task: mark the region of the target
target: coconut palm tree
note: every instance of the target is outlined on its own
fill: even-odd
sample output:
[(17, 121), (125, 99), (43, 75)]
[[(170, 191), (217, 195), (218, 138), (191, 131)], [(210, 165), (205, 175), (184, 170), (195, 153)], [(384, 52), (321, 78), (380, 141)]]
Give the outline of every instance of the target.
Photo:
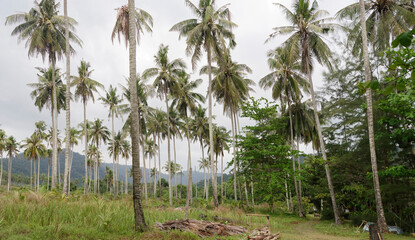
[[(213, 94), (218, 102), (223, 103), (224, 113), (230, 116), (233, 130), (233, 140), (234, 158), (236, 155), (237, 116), (240, 108), (240, 102), (249, 98), (249, 92), (253, 89), (249, 86), (255, 83), (251, 80), (246, 78), (246, 75), (253, 71), (246, 65), (233, 62), (230, 56), (229, 50), (226, 50), (227, 53), (223, 58), (222, 64), (217, 67), (211, 67), (211, 71), (215, 76), (212, 84)], [(236, 161), (234, 161), (234, 183), (235, 201), (237, 201), (236, 186), (236, 172), (237, 170)], [(203, 67), (200, 72), (202, 74), (209, 74), (209, 67)], [(212, 171), (212, 179), (214, 179), (213, 173)], [(209, 147), (212, 149), (213, 145)], [(212, 160), (213, 156), (211, 156)]]
[[(289, 123), (290, 129), (290, 136), (291, 148), (295, 150), (294, 144), (293, 123), (292, 116), (291, 103), (295, 102), (302, 98), (302, 91), (308, 92), (308, 83), (306, 78), (301, 71), (301, 64), (298, 56), (293, 56), (285, 49), (280, 47), (274, 50), (273, 50), (268, 53), (268, 64), (271, 72), (261, 79), (259, 83), (262, 88), (267, 89), (272, 89), (272, 96), (275, 100), (279, 99), (281, 102), (281, 106), (288, 106), (288, 113), (290, 121)], [(299, 193), (297, 180), (296, 178), (296, 174), (293, 174), (295, 190), (296, 191), (299, 213), (299, 217), (305, 217), (302, 206), (301, 194)], [(294, 173), (296, 171), (294, 154), (292, 157), (293, 169)]]
[(6, 145), (6, 140), (7, 138), (4, 130), (0, 129), (0, 159), (1, 163), (0, 174), (0, 187), (2, 183), (3, 167), (3, 153), (5, 149)]
[[(42, 143), (42, 139), (38, 136), (36, 132), (33, 135), (25, 140), (23, 145), (24, 151), (24, 157), (32, 161), (40, 161), (40, 157), (43, 157), (46, 151), (46, 146)], [(36, 170), (35, 172), (35, 190), (38, 191), (39, 189), (39, 181), (36, 185), (36, 177), (39, 173), (36, 174)], [(39, 166), (38, 164), (38, 168), (39, 170)]]
[[(122, 142), (121, 155), (125, 160), (126, 169), (125, 176), (125, 189), (124, 193), (127, 194), (128, 194), (128, 170), (127, 166), (129, 157), (130, 159), (131, 153), (131, 144), (124, 138)], [(125, 136), (125, 133), (124, 134)]]
[(57, 115), (58, 111), (57, 94), (55, 83), (55, 73), (56, 61), (62, 58), (63, 53), (69, 48), (69, 52), (74, 53), (74, 49), (70, 46), (66, 48), (67, 43), (64, 32), (66, 24), (68, 31), (69, 40), (81, 46), (81, 41), (74, 33), (74, 27), (77, 23), (74, 19), (58, 15), (59, 11), (59, 3), (57, 3), (53, 0), (43, 0), (39, 2), (35, 1), (34, 3), (34, 7), (30, 9), (28, 13), (20, 13), (12, 15), (6, 18), (6, 25), (10, 25), (19, 24), (12, 32), (12, 35), (18, 35), (20, 40), (27, 39), (26, 44), (29, 48), (28, 53), (29, 57), (41, 55), (43, 60), (47, 57), (52, 69), (52, 78), (53, 90), (52, 99), (54, 110), (54, 123), (53, 127), (54, 131), (53, 138), (52, 182), (52, 188), (56, 188), (57, 156)]
[[(202, 159), (205, 159), (204, 152), (204, 142), (208, 142), (205, 140), (208, 138), (209, 130), (208, 123), (208, 119), (206, 116), (206, 109), (199, 105), (193, 114), (193, 117), (190, 123), (191, 132), (192, 132), (195, 141), (199, 141), (202, 152)], [(206, 190), (206, 185), (205, 188)]]
[(208, 162), (207, 158), (203, 158), (198, 161), (199, 166), (199, 170), (203, 169), (204, 175), (204, 195), (206, 199), (207, 202), (208, 200), (208, 190), (206, 174), (206, 169), (209, 169), (209, 160)]
[(317, 103), (315, 99), (312, 77), (312, 60), (315, 59), (318, 63), (331, 68), (331, 62), (332, 54), (328, 46), (323, 39), (323, 34), (327, 34), (330, 30), (334, 29), (335, 25), (329, 23), (328, 19), (323, 17), (329, 14), (327, 11), (318, 9), (318, 5), (316, 1), (312, 3), (308, 0), (295, 0), (293, 7), (294, 12), (281, 4), (276, 3), (283, 11), (287, 18), (292, 24), (288, 26), (276, 27), (268, 40), (280, 35), (293, 34), (283, 43), (283, 47), (294, 56), (301, 55), (301, 63), (302, 71), (306, 73), (309, 81), (311, 97), (313, 105), (317, 130), (320, 142), (320, 146), (324, 161), (329, 190), (330, 192), (336, 224), (342, 224), (337, 204), (326, 154), (325, 146), (320, 124), (320, 120), (318, 114)]
[[(168, 166), (169, 168), (171, 166), (170, 145), (171, 134), (170, 131), (169, 101), (168, 96), (176, 83), (176, 79), (186, 66), (182, 59), (175, 59), (170, 61), (168, 57), (168, 53), (169, 47), (161, 44), (157, 53), (154, 57), (154, 60), (156, 64), (156, 67), (147, 69), (143, 74), (144, 78), (156, 77), (155, 78), (153, 85), (157, 92), (160, 99), (165, 101), (166, 106), (167, 122), (167, 140), (168, 146), (167, 150)], [(171, 207), (173, 204), (173, 196), (172, 179), (171, 168), (168, 169), (169, 179), (169, 203)]]
[[(91, 133), (90, 131), (91, 140), (90, 138), (92, 144), (93, 143), (96, 148), (99, 149), (101, 143), (105, 143), (104, 144), (108, 141), (110, 137), (110, 133), (107, 127), (103, 125), (103, 121), (101, 119), (97, 119), (92, 123), (91, 128)], [(97, 185), (99, 180), (98, 177), (98, 157), (96, 153), (92, 156), (95, 158), (94, 171), (94, 193), (97, 193), (98, 189)], [(115, 183), (115, 178), (114, 181)]]
[[(43, 121), (39, 121), (35, 123), (36, 131), (35, 129), (35, 134), (40, 138), (41, 142), (44, 140), (46, 140), (47, 135), (45, 132), (47, 127), (45, 122)], [(38, 157), (38, 166), (37, 171), (38, 169), (37, 178), (37, 183), (38, 189), (36, 190), (39, 190), (40, 174), (40, 157)], [(41, 157), (45, 157), (44, 156), (46, 152), (46, 146), (44, 151), (42, 151)]]
[[(117, 92), (117, 88), (115, 88), (111, 84), (109, 90), (105, 92), (105, 97), (100, 97), (100, 99), (103, 103), (103, 104), (109, 108), (109, 113), (108, 117), (110, 117), (112, 122), (111, 134), (113, 139), (115, 138), (114, 121), (114, 117), (119, 117), (123, 111), (123, 108), (127, 107), (126, 106), (121, 104), (123, 100), (122, 96), (118, 95)], [(113, 162), (114, 182), (115, 186), (114, 187), (114, 198), (118, 196), (118, 180), (119, 176), (118, 169), (119, 169), (118, 164), (116, 161), (116, 155), (113, 155)]]
[[(119, 130), (113, 137), (109, 143), (108, 148), (109, 153), (113, 158), (115, 163), (118, 163), (119, 159), (120, 155), (121, 157), (123, 153), (123, 141), (125, 141), (125, 134), (124, 134), (120, 131)], [(117, 185), (116, 181), (117, 183), (119, 180), (118, 178), (114, 178), (114, 179), (114, 190)], [(117, 171), (117, 170), (118, 169), (114, 170)]]
[[(68, 164), (68, 173), (66, 177), (68, 182), (68, 188), (67, 192), (68, 196), (70, 192), (71, 174), (72, 165), (73, 155), (73, 149), (75, 145), (78, 145), (78, 139), (80, 139), (82, 131), (75, 128), (71, 128), (70, 135), (70, 152), (71, 152)], [(65, 141), (66, 143), (66, 138)]]
[[(128, 7), (126, 6), (117, 9), (117, 17), (112, 36), (112, 40), (117, 33), (120, 42), (120, 36), (123, 35), (125, 39), (125, 44), (129, 46), (129, 76), (130, 80), (129, 88), (131, 93), (131, 99), (130, 103), (132, 116), (132, 122), (130, 130), (132, 149), (133, 193), (135, 224), (135, 231), (144, 231), (147, 227), (145, 222), (144, 215), (141, 204), (141, 190), (139, 148), (139, 121), (138, 106), (134, 103), (138, 102), (137, 89), (135, 77), (136, 77), (136, 46), (145, 30), (151, 32), (152, 30), (153, 20), (150, 14), (149, 14), (143, 10), (135, 8), (135, 0), (128, 0)], [(128, 14), (133, 11), (136, 14)]]
[(184, 72), (182, 72), (175, 87), (172, 105), (177, 109), (182, 117), (185, 121), (185, 133), (187, 138), (188, 146), (188, 161), (187, 165), (188, 169), (188, 184), (187, 188), (186, 211), (186, 218), (188, 218), (189, 206), (191, 200), (192, 182), (191, 163), (190, 130), (189, 114), (192, 114), (196, 109), (198, 102), (204, 102), (204, 97), (200, 94), (193, 91), (199, 86), (202, 81), (200, 78), (194, 81), (189, 81), (189, 75)]
[[(78, 76), (73, 76), (73, 79), (71, 85), (75, 87), (75, 99), (81, 101), (83, 105), (84, 120), (83, 125), (83, 132), (88, 133), (87, 128), (86, 106), (88, 101), (91, 99), (93, 103), (95, 100), (94, 93), (98, 92), (98, 89), (104, 89), (103, 85), (97, 81), (93, 80), (91, 77), (93, 70), (90, 65), (90, 63), (82, 60), (78, 69)], [(87, 179), (88, 169), (87, 170), (88, 140), (88, 134), (83, 134), (84, 135), (85, 167), (85, 179)], [(87, 183), (85, 180), (84, 185), (84, 194), (88, 193)]]
[(357, 55), (363, 53), (363, 34), (366, 34), (367, 42), (371, 44), (374, 53), (378, 52), (382, 52), (386, 50), (390, 47), (392, 39), (402, 33), (412, 29), (415, 24), (415, 15), (410, 1), (404, 0), (375, 0), (369, 1), (363, 1), (364, 7), (363, 24), (366, 25), (366, 33), (363, 32), (360, 15), (360, 1), (347, 6), (339, 11), (336, 15), (339, 19), (346, 20), (351, 20), (350, 24), (347, 29), (348, 39), (348, 45), (351, 46), (352, 52)]
[[(170, 129), (173, 141), (174, 157), (174, 164), (171, 165), (177, 166), (176, 149), (176, 138), (182, 139), (181, 130), (183, 127), (183, 123), (179, 113), (174, 107), (175, 106), (171, 105), (169, 111), (169, 113)], [(178, 171), (172, 171), (172, 174), (174, 174), (174, 179), (175, 179), (174, 183), (175, 187), (175, 190), (176, 200), (178, 196), (177, 184), (178, 186), (177, 179), (177, 175)]]
[(9, 158), (8, 167), (8, 186), (7, 190), (10, 191), (11, 183), (11, 177), (12, 161), (13, 155), (17, 155), (17, 151), (19, 150), (20, 146), (20, 145), (13, 136), (11, 136), (6, 139), (5, 149), (7, 153)]
[[(190, 0), (185, 0), (186, 5), (191, 9), (196, 18), (182, 21), (174, 25), (170, 31), (179, 31), (179, 38), (186, 37), (187, 48), (186, 49), (186, 54), (192, 56), (192, 61), (193, 69), (195, 69), (197, 63), (200, 59), (202, 55), (202, 47), (206, 51), (207, 55), (209, 83), (208, 86), (209, 112), (209, 137), (212, 150), (213, 148), (213, 134), (212, 111), (212, 73), (211, 69), (212, 63), (212, 59), (215, 58), (219, 61), (221, 61), (225, 51), (225, 40), (229, 40), (229, 45), (234, 46), (232, 28), (237, 25), (230, 21), (230, 12), (227, 5), (217, 8), (216, 7), (216, 0), (199, 0), (199, 5), (195, 6)], [(217, 191), (216, 186), (215, 179), (213, 179), (213, 195), (215, 207), (218, 207)], [(212, 165), (212, 174), (214, 171), (214, 166)], [(213, 152), (211, 152), (211, 157), (213, 160)]]
[(167, 128), (167, 120), (166, 113), (160, 109), (156, 109), (153, 113), (151, 119), (151, 124), (153, 127), (153, 131), (152, 129), (154, 141), (155, 140), (157, 135), (157, 142), (158, 146), (157, 150), (158, 154), (158, 169), (159, 169), (158, 173), (159, 179), (158, 178), (159, 188), (159, 192), (160, 198), (162, 194), (161, 173), (162, 164), (161, 166), (161, 140), (166, 136)]
[(216, 163), (218, 162), (217, 159), (220, 154), (221, 158), (221, 187), (222, 205), (223, 203), (224, 198), (223, 191), (223, 160), (224, 152), (225, 150), (229, 151), (229, 146), (228, 144), (230, 140), (230, 131), (228, 131), (225, 127), (217, 126), (216, 126), (214, 130), (214, 150), (216, 157)]

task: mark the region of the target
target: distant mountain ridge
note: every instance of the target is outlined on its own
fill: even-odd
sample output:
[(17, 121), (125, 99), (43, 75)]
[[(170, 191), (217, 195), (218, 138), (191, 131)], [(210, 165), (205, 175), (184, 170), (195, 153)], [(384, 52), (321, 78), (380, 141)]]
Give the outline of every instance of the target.
[[(78, 179), (79, 183), (81, 183), (82, 179), (85, 175), (84, 155), (74, 152), (73, 155), (71, 177), (71, 181)], [(24, 158), (22, 153), (17, 156), (13, 158), (12, 169), (12, 174), (20, 174), (26, 176), (30, 176), (30, 161)], [(41, 158), (40, 163), (40, 174), (44, 174), (47, 175), (48, 165), (48, 158)], [(99, 173), (100, 179), (104, 178), (105, 172), (106, 167), (109, 167), (112, 171), (113, 163), (101, 163), (99, 169)], [(59, 161), (58, 166), (60, 169), (61, 176), (64, 174), (64, 166), (65, 162), (64, 151), (62, 151), (58, 156)], [(199, 182), (204, 179), (204, 173), (196, 171), (192, 173), (192, 182), (195, 183)], [(125, 165), (119, 164), (119, 175), (121, 181), (125, 181), (125, 169), (127, 168), (129, 173), (130, 165)], [(180, 178), (182, 178), (183, 185), (187, 185), (187, 171), (183, 171), (183, 176), (177, 175), (177, 184), (180, 184)], [(3, 171), (7, 172), (8, 164), (8, 158), (3, 158)], [(149, 169), (147, 169), (146, 172), (147, 182), (152, 182), (153, 178), (150, 178)], [(168, 174), (162, 173), (161, 175), (164, 179), (168, 180)], [(225, 174), (223, 178), (227, 179), (230, 177)], [(127, 179), (132, 184), (132, 177)], [(210, 174), (207, 174), (207, 178), (210, 179)], [(140, 169), (144, 172), (144, 167)], [(173, 177), (173, 185), (174, 183), (174, 175)], [(37, 161), (33, 162), (37, 164)]]

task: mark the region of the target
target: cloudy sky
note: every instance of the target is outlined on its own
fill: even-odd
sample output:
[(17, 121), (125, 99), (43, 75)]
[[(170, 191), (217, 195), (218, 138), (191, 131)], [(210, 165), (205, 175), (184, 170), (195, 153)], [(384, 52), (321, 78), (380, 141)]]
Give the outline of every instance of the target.
[[(24, 42), (18, 42), (17, 38), (10, 35), (13, 27), (0, 24), (0, 128), (4, 129), (8, 135), (13, 135), (20, 141), (31, 135), (36, 121), (42, 120), (51, 126), (51, 115), (49, 110), (45, 109), (39, 112), (30, 96), (31, 88), (26, 84), (37, 82), (37, 71), (34, 67), (48, 67), (47, 62), (42, 62), (41, 58), (28, 58)], [(125, 83), (125, 78), (128, 74), (128, 52), (125, 46), (117, 42), (112, 43), (110, 38), (116, 15), (116, 8), (126, 4), (128, 0), (68, 0), (69, 15), (78, 21), (77, 33), (83, 42), (82, 48), (76, 47), (77, 54), (71, 59), (71, 74), (75, 76), (77, 67), (82, 59), (90, 62), (94, 71), (92, 77), (103, 84), (107, 90), (110, 84), (117, 86)], [(269, 49), (274, 48), (284, 41), (285, 37), (277, 38), (267, 44), (263, 44), (273, 27), (287, 25), (284, 15), (273, 3), (278, 2), (291, 7), (293, 0), (218, 0), (218, 5), (229, 3), (233, 21), (239, 26), (234, 31), (238, 45), (232, 54), (234, 61), (247, 64), (254, 70), (250, 78), (257, 82), (269, 72), (266, 62), (266, 53)], [(139, 72), (153, 66), (153, 57), (157, 50), (159, 45), (163, 43), (170, 46), (170, 58), (181, 58), (185, 60), (190, 68), (189, 58), (185, 56), (185, 40), (179, 40), (177, 32), (168, 32), (172, 25), (182, 20), (194, 17), (182, 0), (136, 0), (136, 6), (147, 11), (153, 16), (154, 22), (153, 33), (144, 36), (137, 50), (137, 68)], [(1, 2), (0, 15), (0, 22), (4, 21), (7, 16), (20, 12), (28, 12), (33, 5), (33, 0), (16, 0)], [(97, 100), (95, 103), (89, 102), (87, 108), (88, 119), (93, 120), (97, 118), (104, 119), (104, 123), (110, 128), (111, 124), (108, 114), (108, 110)], [(319, 0), (320, 8), (329, 11), (333, 16), (338, 10), (358, 0)], [(78, 125), (83, 119), (83, 111), (81, 103), (71, 103), (71, 125)], [(216, 104), (214, 110), (217, 123), (230, 129), (230, 120), (222, 115), (222, 106)], [(177, 162), (186, 167), (187, 154), (186, 143), (177, 145)], [(201, 151), (198, 144), (192, 144), (192, 151), (193, 165), (201, 157)], [(253, 96), (271, 98), (270, 92), (265, 92), (255, 85)], [(322, 88), (321, 70), (317, 70), (314, 74), (315, 87)], [(161, 107), (164, 111), (164, 106), (158, 99), (152, 99), (150, 103), (152, 107)], [(201, 94), (206, 94), (208, 81), (204, 81), (198, 90)], [(63, 134), (64, 118), (64, 111), (59, 116), (59, 127)], [(162, 160), (167, 159), (167, 146), (166, 142), (162, 146)], [(104, 161), (111, 162), (106, 151), (106, 147), (101, 147), (104, 154)], [(122, 119), (117, 119), (115, 126), (116, 130), (120, 129), (123, 124)], [(82, 143), (74, 149), (82, 153)], [(58, 67), (64, 68), (64, 62), (58, 62)], [(193, 75), (194, 79), (199, 78), (197, 70)], [(241, 119), (241, 125), (247, 124), (247, 120)], [(304, 146), (304, 151), (310, 151), (309, 147)], [(336, 47), (329, 38), (332, 48)], [(203, 60), (198, 66), (206, 65)], [(226, 155), (225, 160), (229, 160), (230, 155)]]

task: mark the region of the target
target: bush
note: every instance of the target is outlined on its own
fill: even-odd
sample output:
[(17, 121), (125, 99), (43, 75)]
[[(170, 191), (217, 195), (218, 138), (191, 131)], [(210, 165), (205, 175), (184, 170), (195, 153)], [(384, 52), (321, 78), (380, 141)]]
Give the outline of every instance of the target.
[(354, 212), (350, 213), (350, 218), (352, 222), (353, 225), (358, 226), (362, 223), (363, 220), (371, 222), (377, 222), (377, 216), (375, 211), (368, 209), (365, 210), (361, 212)]

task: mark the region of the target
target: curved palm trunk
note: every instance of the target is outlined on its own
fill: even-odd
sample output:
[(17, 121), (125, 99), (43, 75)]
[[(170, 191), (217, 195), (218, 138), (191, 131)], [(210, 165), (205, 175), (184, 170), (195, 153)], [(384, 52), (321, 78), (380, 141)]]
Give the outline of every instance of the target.
[(86, 113), (86, 103), (85, 99), (83, 99), (84, 117), (84, 154), (85, 154), (84, 158), (85, 172), (84, 189), (84, 193), (85, 195), (88, 194), (88, 158), (87, 160), (88, 152), (88, 134), (87, 130)]
[[(378, 225), (382, 233), (383, 232), (388, 232), (388, 228), (387, 226), (383, 208), (379, 179), (378, 174), (376, 155), (374, 136), (373, 113), (371, 89), (369, 88), (366, 92), (367, 109), (368, 125), (369, 139), (371, 162), (375, 195)], [(360, 0), (360, 16), (362, 31), (363, 47), (363, 51), (365, 72), (365, 76), (366, 82), (370, 82), (371, 80), (370, 65), (369, 61), (367, 33), (365, 19), (365, 10), (364, 1)]]
[(167, 84), (165, 81), (165, 92), (164, 90), (166, 108), (167, 116), (167, 130), (168, 134), (167, 138), (168, 146), (168, 155), (167, 153), (168, 159), (168, 166), (169, 184), (169, 202), (170, 206), (173, 206), (173, 197), (172, 178), (171, 166), (170, 151), (170, 128), (170, 122), (169, 115), (170, 117), (169, 109), (167, 91)]
[(52, 150), (52, 180), (51, 187), (52, 189), (56, 189), (57, 181), (57, 170), (58, 159), (57, 161), (58, 154), (57, 149), (58, 151), (57, 140), (57, 128), (58, 130), (57, 119), (58, 112), (57, 107), (56, 85), (55, 78), (55, 71), (56, 61), (55, 57), (52, 57), (52, 102), (53, 114), (52, 139), (53, 137), (52, 143), (53, 141)]
[(191, 155), (190, 136), (190, 132), (187, 114), (186, 115), (185, 117), (186, 121), (186, 133), (188, 144), (188, 161), (187, 165), (188, 175), (187, 192), (186, 197), (186, 201), (185, 216), (187, 220), (189, 217), (189, 207), (191, 199), (192, 189), (192, 178), (191, 159)]
[(176, 156), (176, 151), (175, 136), (173, 138), (174, 157), (174, 167), (175, 167), (174, 171), (174, 175), (175, 181), (174, 180), (175, 186), (175, 193), (176, 201), (178, 197), (177, 180), (177, 169), (176, 165), (177, 167)]
[(69, 38), (69, 24), (67, 4), (67, 0), (64, 0), (64, 6), (65, 28), (65, 38), (66, 42), (65, 46), (66, 66), (66, 97), (65, 95), (66, 101), (66, 129), (65, 160), (64, 181), (63, 190), (64, 194), (69, 195), (70, 181), (69, 177), (70, 151), (70, 82), (70, 61)]
[(7, 191), (10, 191), (11, 183), (11, 177), (12, 161), (12, 154), (9, 154), (8, 170), (8, 186)]
[[(304, 215), (302, 207), (302, 203), (299, 192), (298, 187), (296, 176), (296, 170), (295, 157), (293, 154), (292, 159), (293, 171), (293, 175), (295, 190), (297, 198), (298, 205), (299, 211), (299, 215), (300, 217), (304, 217)], [(292, 113), (291, 110), (291, 103), (292, 102), (288, 101), (289, 107), (289, 112), (290, 128), (290, 132), (291, 148), (294, 149), (295, 149), (293, 133)]]
[(336, 224), (342, 224), (342, 222), (338, 209), (336, 199), (334, 192), (334, 189), (331, 177), (331, 175), (327, 159), (326, 151), (319, 118), (318, 113), (317, 104), (315, 100), (315, 96), (314, 91), (312, 79), (310, 67), (310, 62), (309, 55), (306, 59), (306, 65), (310, 86), (310, 91), (312, 99), (313, 106), (316, 125), (316, 126), (318, 133), (322, 155), (325, 162), (325, 169), (330, 193), (335, 219)]
[(207, 50), (208, 60), (209, 81), (208, 91), (209, 105), (209, 132), (210, 146), (211, 152), (210, 150), (211, 167), (212, 183), (213, 197), (215, 208), (218, 208), (219, 205), (217, 193), (217, 188), (215, 174), (215, 165), (213, 160), (214, 158), (213, 152), (214, 147), (213, 138), (213, 133), (212, 112), (212, 79), (211, 58), (211, 50), (208, 46)]
[[(131, 105), (132, 121), (131, 128), (132, 156), (133, 185), (133, 199), (134, 205), (135, 227), (135, 231), (143, 231), (147, 229), (141, 203), (141, 171), (140, 167), (139, 146), (139, 138), (138, 134), (139, 130), (138, 121), (139, 121), (138, 106), (138, 102), (136, 82), (136, 40), (135, 15), (129, 14), (129, 61), (130, 79), (133, 81), (130, 81)], [(135, 12), (135, 0), (128, 0), (129, 13)]]

